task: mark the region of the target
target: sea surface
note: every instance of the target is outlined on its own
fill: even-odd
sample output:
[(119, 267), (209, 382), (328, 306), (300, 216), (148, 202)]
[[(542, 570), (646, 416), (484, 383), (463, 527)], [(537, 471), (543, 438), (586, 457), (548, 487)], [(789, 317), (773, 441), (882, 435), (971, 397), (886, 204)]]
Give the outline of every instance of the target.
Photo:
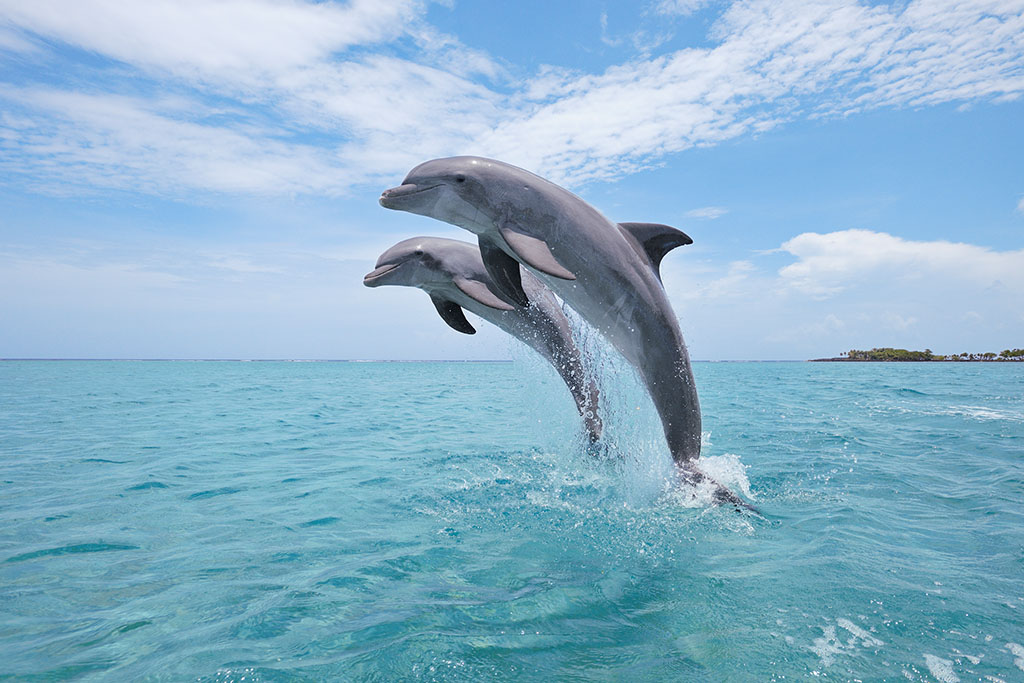
[(0, 363), (0, 678), (16, 680), (381, 681), (750, 681), (803, 680), (1024, 681), (1024, 364), (696, 363), (703, 412), (705, 468), (756, 503), (764, 517), (707, 504), (706, 496), (678, 485), (651, 406), (628, 368), (611, 361), (600, 367), (607, 437), (601, 447), (587, 447), (569, 395), (551, 369), (521, 351), (511, 363), (168, 362), (17, 361)]

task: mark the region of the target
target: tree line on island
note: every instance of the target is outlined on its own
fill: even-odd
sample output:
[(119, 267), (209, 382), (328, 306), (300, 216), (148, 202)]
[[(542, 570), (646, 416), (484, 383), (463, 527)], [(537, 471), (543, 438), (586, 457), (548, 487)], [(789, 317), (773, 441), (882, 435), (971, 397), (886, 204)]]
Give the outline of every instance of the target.
[(1006, 349), (997, 354), (993, 352), (973, 353), (966, 352), (958, 354), (944, 355), (934, 354), (929, 348), (922, 351), (885, 347), (868, 350), (852, 350), (841, 353), (839, 357), (812, 359), (816, 361), (873, 361), (877, 362), (898, 361), (989, 362), (1012, 361), (1024, 361), (1024, 349)]

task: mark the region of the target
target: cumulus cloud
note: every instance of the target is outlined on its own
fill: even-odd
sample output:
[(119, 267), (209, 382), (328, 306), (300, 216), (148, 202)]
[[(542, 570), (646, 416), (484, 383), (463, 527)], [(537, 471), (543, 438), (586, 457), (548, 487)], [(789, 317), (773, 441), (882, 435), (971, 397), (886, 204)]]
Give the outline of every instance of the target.
[[(927, 347), (942, 353), (989, 350), (993, 342), (1012, 345), (1024, 332), (1024, 321), (1019, 302), (1024, 296), (1024, 250), (999, 251), (972, 244), (906, 240), (883, 232), (851, 230), (828, 233), (805, 233), (785, 241), (775, 252), (755, 254), (748, 260), (725, 263), (689, 260), (686, 254), (671, 254), (662, 265), (665, 285), (681, 319), (695, 358), (801, 358), (831, 356), (847, 349), (877, 346)], [(790, 261), (782, 266), (769, 266), (781, 257)]]
[(889, 234), (863, 230), (847, 230), (825, 234), (803, 233), (783, 243), (780, 249), (796, 257), (797, 261), (779, 270), (780, 281), (787, 287), (814, 296), (827, 296), (839, 292), (864, 278), (881, 279), (893, 287), (908, 286), (925, 280), (944, 289), (941, 283), (969, 284), (978, 290), (1007, 287), (1024, 294), (1024, 250), (1000, 252), (976, 245), (938, 241), (927, 242), (906, 240)]
[[(640, 47), (634, 59), (595, 74), (543, 66), (533, 78), (516, 81), (491, 57), (437, 31), (426, 22), (426, 3), (418, 0), (354, 0), (348, 4), (261, 0), (119, 2), (98, 0), (76, 2), (0, 0), (0, 47), (10, 50), (47, 49), (52, 60), (67, 60), (79, 70), (61, 83), (10, 83), (0, 94), (8, 113), (0, 123), (3, 152), (18, 159), (16, 171), (42, 185), (69, 176), (57, 161), (70, 158), (80, 179), (169, 193), (188, 187), (221, 192), (333, 192), (405, 171), (411, 163), (432, 156), (472, 152), (499, 157), (569, 184), (613, 178), (655, 165), (675, 152), (769, 130), (800, 118), (847, 115), (876, 108), (1012, 99), (1024, 92), (1024, 1), (919, 0), (893, 5), (868, 5), (849, 0), (753, 0), (731, 3), (711, 27), (712, 47), (686, 48), (652, 58)], [(89, 109), (51, 107), (57, 94), (39, 97), (40, 88), (123, 108), (125, 98), (147, 98), (145, 131), (157, 137), (127, 141)], [(198, 111), (214, 108), (244, 113), (204, 117), (186, 115), (151, 93), (176, 93)], [(703, 4), (697, 0), (677, 0), (657, 7), (683, 14)], [(38, 47), (46, 44), (79, 48), (80, 52)], [(58, 155), (51, 156), (45, 139), (56, 140)]]

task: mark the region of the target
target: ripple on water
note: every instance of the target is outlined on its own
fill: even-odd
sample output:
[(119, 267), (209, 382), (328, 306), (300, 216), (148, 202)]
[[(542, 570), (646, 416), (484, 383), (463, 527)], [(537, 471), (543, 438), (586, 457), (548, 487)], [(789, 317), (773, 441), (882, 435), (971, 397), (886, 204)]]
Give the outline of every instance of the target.
[(549, 365), (518, 356), (514, 364), (140, 363), (0, 363), (0, 434), (0, 548), (0, 601), (4, 607), (0, 677), (35, 678), (383, 680), (603, 679), (690, 680), (809, 679), (1017, 680), (1024, 671), (1020, 549), (1024, 544), (1020, 458), (1024, 434), (1024, 368), (897, 367), (874, 364), (696, 364), (705, 418), (704, 469), (757, 503), (765, 519), (707, 505), (699, 492), (678, 489), (653, 411), (628, 368), (610, 357), (597, 359), (608, 396), (605, 443), (588, 454), (572, 403)]

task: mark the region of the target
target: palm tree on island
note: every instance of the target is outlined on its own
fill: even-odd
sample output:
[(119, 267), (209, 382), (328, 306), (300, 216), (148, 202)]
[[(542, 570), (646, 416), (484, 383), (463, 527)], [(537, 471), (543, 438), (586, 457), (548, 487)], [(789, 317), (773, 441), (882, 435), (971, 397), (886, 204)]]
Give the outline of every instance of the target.
[(1006, 349), (997, 354), (993, 352), (972, 353), (964, 352), (959, 354), (945, 355), (935, 355), (930, 348), (920, 351), (889, 347), (878, 347), (867, 350), (852, 349), (841, 353), (838, 357), (811, 359), (815, 361), (891, 362), (919, 362), (932, 361), (955, 362), (987, 362), (1024, 361), (1024, 349), (1019, 348), (1011, 349)]

